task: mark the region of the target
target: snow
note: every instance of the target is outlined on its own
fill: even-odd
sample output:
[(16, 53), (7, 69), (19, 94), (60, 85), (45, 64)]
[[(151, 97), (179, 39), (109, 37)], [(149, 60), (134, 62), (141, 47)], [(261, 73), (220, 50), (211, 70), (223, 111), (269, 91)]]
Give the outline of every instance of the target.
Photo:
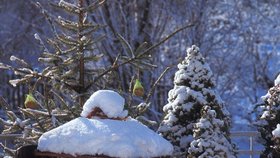
[(39, 33), (35, 33), (34, 36), (34, 38), (41, 41), (41, 39), (39, 35), (37, 34)]
[(167, 112), (167, 110), (173, 108), (171, 109), (176, 109), (176, 106), (183, 104), (183, 108), (184, 107), (186, 111), (188, 111), (192, 108), (193, 104), (191, 103), (187, 103), (187, 106), (185, 102), (191, 97), (194, 98), (196, 98), (196, 101), (201, 104), (205, 104), (207, 103), (202, 94), (193, 90), (188, 87), (184, 86), (175, 86), (174, 89), (170, 90), (168, 94), (169, 97), (168, 98), (169, 103), (164, 106), (163, 108), (164, 112)]
[(280, 84), (280, 73), (275, 80), (274, 83), (275, 86), (279, 84)]
[(64, 6), (68, 8), (76, 8), (76, 6), (75, 5), (70, 3), (63, 0), (60, 0), (59, 5), (60, 6)]
[(277, 138), (280, 138), (280, 124), (277, 124), (277, 128), (276, 129), (272, 131), (272, 135)]
[(270, 112), (268, 111), (264, 111), (261, 117), (259, 118), (264, 119), (265, 119), (269, 117), (270, 116)]
[(115, 118), (119, 117), (120, 118), (124, 118), (126, 117), (128, 113), (127, 110), (122, 110), (124, 109), (125, 99), (116, 92), (115, 92), (111, 90), (99, 90), (92, 94), (90, 98), (86, 101), (83, 107), (83, 110), (81, 114), (82, 117), (86, 117), (91, 113), (93, 109), (97, 107), (101, 109), (109, 118)]
[(234, 156), (233, 148), (230, 143), (229, 141), (220, 129), (221, 126), (222, 128), (224, 123), (221, 119), (216, 119), (216, 114), (215, 110), (211, 110), (209, 106), (206, 106), (202, 109), (204, 109), (202, 118), (195, 124), (194, 128), (194, 132), (193, 137), (194, 135), (194, 139), (191, 143), (189, 149), (188, 147), (188, 152), (191, 156), (195, 156), (199, 158), (210, 157), (221, 157), (236, 158), (236, 156)]
[(45, 151), (70, 154), (74, 156), (81, 155), (104, 155), (114, 157), (120, 157), (124, 158), (133, 157), (154, 157), (171, 155), (173, 151), (172, 145), (166, 140), (145, 126), (133, 119), (128, 119), (127, 121), (123, 121), (106, 119), (89, 119), (81, 117), (73, 120), (65, 124), (43, 134), (40, 138), (38, 144), (38, 151)]
[(180, 146), (183, 147), (187, 148), (188, 144), (191, 144), (189, 143), (193, 141), (193, 136), (191, 135), (187, 135), (189, 136), (182, 136), (182, 138), (180, 140)]
[(79, 40), (83, 41), (86, 41), (87, 40), (86, 36), (81, 36), (83, 37)]
[[(212, 71), (199, 51), (199, 48), (194, 45), (191, 48), (187, 49), (187, 56), (182, 62), (178, 64), (178, 70), (175, 74), (174, 79), (174, 88), (169, 91), (168, 96), (168, 102), (163, 108), (165, 115), (164, 119), (160, 125), (158, 132), (171, 142), (174, 146), (174, 152), (173, 154), (177, 155), (183, 153), (187, 153), (190, 143), (193, 139), (192, 132), (193, 134), (193, 125), (197, 123), (196, 125), (200, 128), (212, 127), (212, 125), (207, 119), (203, 119), (198, 123), (196, 122), (200, 114), (199, 110), (201, 109), (203, 105), (208, 105), (213, 107), (218, 112), (219, 119), (225, 120), (225, 122), (221, 121), (217, 119), (214, 119), (215, 123), (220, 126), (225, 127), (229, 124), (229, 113), (225, 107), (224, 103), (220, 97), (217, 93), (215, 89), (215, 83)], [(216, 112), (210, 109), (209, 114), (212, 118), (216, 117)], [(225, 130), (222, 132), (226, 132), (228, 130), (223, 128)]]

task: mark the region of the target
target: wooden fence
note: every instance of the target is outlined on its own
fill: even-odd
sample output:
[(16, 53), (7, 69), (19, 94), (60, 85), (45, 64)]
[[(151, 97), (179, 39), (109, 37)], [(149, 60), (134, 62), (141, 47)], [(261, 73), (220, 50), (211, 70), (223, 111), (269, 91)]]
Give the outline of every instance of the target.
[(263, 152), (260, 150), (255, 150), (254, 146), (256, 138), (260, 135), (259, 134), (257, 131), (235, 131), (233, 132), (232, 130), (231, 135), (232, 138), (236, 137), (240, 137), (238, 138), (242, 137), (248, 139), (249, 143), (249, 150), (239, 150), (237, 151), (239, 155), (240, 154), (245, 155), (249, 155), (250, 158), (253, 158), (254, 155), (259, 155)]

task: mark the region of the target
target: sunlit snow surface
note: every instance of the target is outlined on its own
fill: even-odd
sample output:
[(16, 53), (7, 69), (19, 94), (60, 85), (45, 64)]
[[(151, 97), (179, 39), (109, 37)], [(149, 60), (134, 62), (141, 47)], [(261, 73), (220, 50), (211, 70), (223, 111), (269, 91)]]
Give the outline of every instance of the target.
[(151, 130), (134, 119), (128, 119), (127, 121), (123, 121), (106, 119), (89, 119), (81, 117), (73, 120), (59, 127), (45, 133), (40, 137), (38, 144), (38, 150), (43, 151), (48, 151), (58, 153), (64, 153), (74, 155), (105, 155), (115, 157), (121, 157), (125, 158), (130, 157), (153, 157), (171, 155), (173, 151), (173, 147), (168, 141), (164, 139), (156, 133)]
[(118, 117), (123, 118), (127, 116), (127, 110), (123, 111), (125, 102), (125, 99), (116, 92), (115, 92), (111, 90), (99, 90), (92, 94), (90, 98), (86, 101), (83, 107), (83, 110), (81, 114), (82, 117), (87, 117), (88, 114), (96, 107), (100, 108), (109, 118), (116, 118)]
[(272, 131), (273, 136), (279, 138), (280, 138), (280, 124), (277, 124), (277, 128), (276, 129)]

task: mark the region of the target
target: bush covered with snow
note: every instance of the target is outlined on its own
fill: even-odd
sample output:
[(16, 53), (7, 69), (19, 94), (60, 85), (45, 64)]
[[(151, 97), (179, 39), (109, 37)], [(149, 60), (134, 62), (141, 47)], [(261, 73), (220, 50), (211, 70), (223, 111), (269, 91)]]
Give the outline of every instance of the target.
[(276, 129), (272, 131), (273, 139), (272, 137), (274, 144), (273, 148), (274, 150), (273, 156), (274, 155), (275, 155), (279, 156), (280, 154), (280, 124), (277, 124), (277, 128)]
[(230, 123), (228, 110), (226, 110), (223, 102), (215, 90), (215, 84), (213, 79), (213, 75), (208, 65), (205, 61), (200, 52), (198, 47), (193, 45), (192, 47), (187, 50), (187, 56), (178, 66), (179, 70), (175, 73), (174, 84), (174, 88), (169, 91), (168, 103), (162, 108), (166, 114), (158, 130), (158, 132), (171, 142), (174, 146), (175, 151), (173, 155), (179, 155), (186, 154), (191, 141), (194, 139), (192, 138), (193, 132), (193, 125), (199, 120), (201, 116), (200, 111), (203, 106), (207, 105), (217, 112), (216, 113), (218, 119), (224, 120), (224, 124), (220, 127), (222, 132), (228, 135)]
[(261, 155), (261, 157), (269, 158), (280, 157), (280, 153), (279, 146), (280, 145), (279, 140), (277, 137), (279, 136), (279, 132), (278, 128), (280, 123), (280, 88), (279, 79), (280, 77), (278, 76), (273, 87), (269, 89), (268, 93), (266, 95), (262, 97), (263, 101), (262, 112), (257, 121), (256, 124), (257, 127), (259, 132), (261, 133), (262, 143), (264, 145), (265, 149)]
[(216, 118), (216, 114), (215, 110), (210, 110), (212, 109), (208, 106), (204, 106), (202, 110), (202, 117), (194, 126), (194, 133), (193, 135), (194, 139), (190, 144), (190, 148), (189, 146), (188, 153), (189, 153), (188, 158), (198, 158), (196, 157), (203, 158), (215, 157), (224, 158), (236, 158), (233, 148), (232, 144), (229, 141), (229, 139), (226, 134), (219, 129), (224, 126), (224, 121), (221, 120)]

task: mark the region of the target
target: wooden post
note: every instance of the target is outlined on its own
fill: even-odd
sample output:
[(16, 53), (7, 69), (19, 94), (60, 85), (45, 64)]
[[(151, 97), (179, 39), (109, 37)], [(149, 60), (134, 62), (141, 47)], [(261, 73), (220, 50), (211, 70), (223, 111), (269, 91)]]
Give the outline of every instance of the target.
[[(251, 136), (249, 137), (250, 141), (250, 151), (254, 152), (253, 151), (253, 137)], [(250, 157), (251, 158), (253, 158), (253, 154), (251, 152)]]

